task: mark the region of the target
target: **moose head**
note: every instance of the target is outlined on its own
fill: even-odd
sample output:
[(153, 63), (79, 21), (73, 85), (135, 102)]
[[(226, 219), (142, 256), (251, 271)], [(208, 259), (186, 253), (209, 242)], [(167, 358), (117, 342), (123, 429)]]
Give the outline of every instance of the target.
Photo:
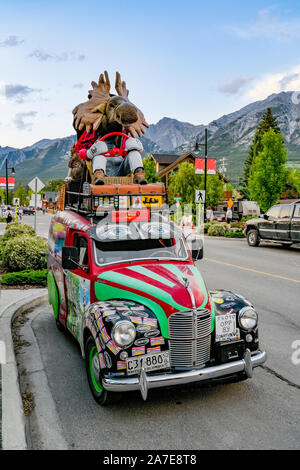
[(128, 99), (129, 90), (126, 87), (126, 83), (122, 81), (119, 72), (116, 73), (115, 89), (119, 95), (114, 95), (110, 94), (110, 83), (107, 71), (99, 77), (98, 83), (92, 81), (91, 84), (93, 89), (89, 91), (89, 101), (80, 104), (73, 110), (74, 120), (74, 128), (79, 133), (85, 130), (89, 133), (93, 129), (103, 134), (109, 132), (125, 129), (135, 138), (137, 133), (140, 138), (145, 132), (144, 128), (149, 126), (145, 120), (143, 113), (132, 103)]

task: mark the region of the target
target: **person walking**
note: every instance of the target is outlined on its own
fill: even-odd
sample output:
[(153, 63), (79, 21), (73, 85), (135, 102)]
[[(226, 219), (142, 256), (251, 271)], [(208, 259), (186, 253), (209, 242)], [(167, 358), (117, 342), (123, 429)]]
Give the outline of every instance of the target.
[(12, 222), (13, 218), (13, 216), (10, 206), (9, 207), (8, 205), (7, 210), (5, 214), (5, 216), (7, 224)]
[(231, 227), (232, 215), (233, 217), (232, 211), (230, 207), (228, 207), (226, 214), (226, 221), (228, 225), (228, 229), (229, 228)]

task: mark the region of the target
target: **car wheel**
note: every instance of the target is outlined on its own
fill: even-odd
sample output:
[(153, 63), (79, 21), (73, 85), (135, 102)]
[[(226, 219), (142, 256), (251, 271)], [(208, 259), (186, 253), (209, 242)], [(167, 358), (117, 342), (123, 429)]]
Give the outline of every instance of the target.
[(59, 331), (64, 332), (65, 332), (65, 328), (64, 327), (58, 319), (54, 320), (56, 321), (56, 326)]
[(121, 394), (107, 391), (103, 388), (101, 378), (101, 372), (97, 348), (94, 340), (92, 336), (89, 336), (85, 344), (85, 360), (87, 376), (89, 385), (93, 396), (96, 402), (101, 405), (105, 405), (112, 404), (119, 401), (121, 398)]
[(258, 232), (256, 229), (252, 229), (247, 233), (247, 237), (248, 245), (251, 246), (258, 246), (260, 242), (260, 241), (259, 237)]
[(281, 243), (281, 246), (285, 248), (290, 248), (292, 245), (292, 243)]

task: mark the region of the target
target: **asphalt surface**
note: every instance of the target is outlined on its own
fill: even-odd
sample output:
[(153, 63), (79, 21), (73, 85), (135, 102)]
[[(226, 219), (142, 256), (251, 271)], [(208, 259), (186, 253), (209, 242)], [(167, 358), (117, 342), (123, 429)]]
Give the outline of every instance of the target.
[[(241, 383), (214, 387), (151, 391), (147, 402), (143, 402), (139, 393), (126, 394), (120, 403), (107, 407), (100, 407), (93, 399), (88, 386), (84, 364), (77, 344), (70, 335), (59, 332), (56, 328), (51, 310), (47, 304), (40, 310), (32, 324), (40, 349), (41, 355), (64, 435), (70, 449), (157, 449), (161, 450), (190, 449), (300, 449), (300, 366), (292, 363), (293, 342), (300, 339), (300, 248), (285, 249), (278, 246), (264, 246), (251, 249), (244, 240), (218, 240), (205, 238), (205, 259), (197, 262), (209, 289), (220, 288), (230, 289), (247, 297), (252, 301), (260, 315), (260, 330), (261, 342), (269, 353), (268, 362), (262, 367), (255, 369), (253, 378)], [(32, 448), (39, 448), (41, 440), (37, 437), (39, 429), (32, 429)]]
[[(43, 214), (42, 211), (37, 211), (37, 235), (46, 238), (48, 238), (48, 234), (50, 221), (52, 217), (52, 214), (47, 213)], [(32, 215), (24, 215), (21, 222), (25, 224), (28, 224), (34, 227), (34, 216)], [(6, 223), (0, 223), (0, 236), (4, 233), (6, 225)]]

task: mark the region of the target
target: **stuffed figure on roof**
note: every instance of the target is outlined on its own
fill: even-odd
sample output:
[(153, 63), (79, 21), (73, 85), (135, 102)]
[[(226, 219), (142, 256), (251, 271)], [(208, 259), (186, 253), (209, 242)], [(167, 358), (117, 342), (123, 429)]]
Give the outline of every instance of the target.
[[(94, 184), (99, 185), (104, 184), (104, 176), (121, 176), (134, 175), (134, 183), (141, 184), (146, 184), (142, 158), (143, 147), (141, 141), (136, 138), (136, 133), (140, 138), (145, 132), (145, 127), (149, 127), (142, 112), (128, 99), (129, 92), (126, 87), (126, 83), (122, 81), (119, 73), (117, 71), (115, 86), (118, 95), (110, 95), (110, 83), (107, 71), (99, 77), (98, 83), (92, 82), (92, 90), (89, 91), (88, 100), (84, 103), (79, 104), (73, 111), (74, 118), (73, 125), (77, 133), (78, 141), (73, 148), (73, 156), (69, 163), (69, 177), (72, 178), (80, 169), (79, 159), (74, 157), (74, 151), (80, 159), (92, 162)], [(99, 140), (106, 135), (114, 132), (123, 133), (123, 137), (119, 135), (111, 135), (103, 141)], [(116, 148), (122, 149), (117, 153)]]

